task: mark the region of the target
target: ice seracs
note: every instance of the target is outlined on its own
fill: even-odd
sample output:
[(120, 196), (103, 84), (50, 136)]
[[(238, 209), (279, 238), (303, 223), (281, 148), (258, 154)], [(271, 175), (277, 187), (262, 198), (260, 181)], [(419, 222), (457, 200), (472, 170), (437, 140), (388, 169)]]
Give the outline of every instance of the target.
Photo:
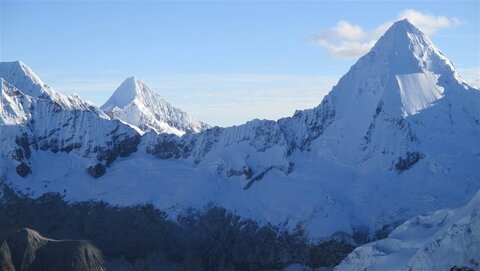
[(136, 77), (129, 77), (116, 90), (114, 93), (101, 108), (112, 118), (119, 119), (127, 123), (139, 127), (143, 132), (152, 130), (158, 133), (168, 133), (178, 135), (182, 135), (186, 133), (197, 133), (210, 127), (210, 126), (193, 118), (185, 112), (177, 108), (175, 108)]
[(452, 270), (455, 266), (459, 268), (465, 267), (461, 270), (475, 270), (480, 264), (480, 191), (465, 205), (455, 209), (442, 209), (426, 215), (418, 216), (407, 221), (395, 229), (387, 238), (364, 245), (354, 250), (335, 270), (340, 271), (386, 270), (398, 271), (409, 270)]

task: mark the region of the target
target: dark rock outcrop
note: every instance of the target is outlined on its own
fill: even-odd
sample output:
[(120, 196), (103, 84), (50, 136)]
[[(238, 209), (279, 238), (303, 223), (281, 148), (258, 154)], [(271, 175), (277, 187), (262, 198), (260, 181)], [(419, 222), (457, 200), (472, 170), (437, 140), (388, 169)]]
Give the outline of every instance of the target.
[(56, 270), (69, 271), (101, 271), (105, 270), (101, 254), (97, 248), (87, 241), (67, 240), (56, 240), (45, 238), (35, 231), (27, 228), (22, 228), (9, 236), (2, 244), (0, 248), (0, 264), (2, 270), (17, 271), (38, 271), (47, 270), (52, 271)]
[(15, 269), (12, 260), (10, 250), (6, 242), (3, 242), (0, 246), (0, 270), (5, 271), (15, 271)]
[(99, 163), (94, 166), (89, 167), (87, 170), (90, 175), (95, 178), (98, 178), (104, 175), (106, 171), (106, 167), (103, 165)]
[[(260, 225), (254, 221), (242, 218), (222, 208), (215, 206), (208, 207), (203, 211), (186, 211), (174, 220), (168, 219), (167, 214), (155, 208), (151, 204), (127, 207), (118, 207), (99, 202), (66, 203), (59, 194), (47, 194), (35, 199), (22, 196), (15, 193), (9, 188), (5, 188), (0, 203), (0, 240), (8, 238), (19, 228), (32, 228), (52, 238), (63, 239), (90, 240), (101, 250), (108, 270), (155, 270), (160, 266), (166, 270), (281, 270), (292, 263), (301, 263), (312, 267), (331, 266), (339, 263), (356, 245), (353, 241), (332, 241), (320, 243), (311, 243), (300, 226), (294, 231), (285, 231), (274, 225)], [(37, 249), (35, 254), (38, 258), (35, 267), (43, 268), (47, 262), (50, 267), (55, 253), (65, 253), (73, 261), (96, 263), (96, 259), (101, 259), (90, 244), (76, 241), (72, 244), (67, 242), (60, 245), (56, 243), (43, 244), (42, 238), (37, 238), (45, 251)], [(4, 270), (18, 270), (15, 265), (19, 262), (16, 250), (19, 246), (12, 247), (9, 242), (7, 247), (0, 247), (0, 256), (5, 260), (0, 263), (7, 266)], [(87, 258), (81, 258), (77, 252), (83, 249)], [(7, 269), (10, 265), (9, 258), (16, 269)], [(55, 262), (59, 266), (65, 262)], [(41, 269), (21, 269), (25, 270), (43, 270)]]
[(418, 161), (424, 157), (425, 156), (421, 153), (417, 152), (407, 152), (405, 158), (401, 157), (398, 158), (398, 160), (395, 165), (395, 170), (400, 173), (408, 170), (414, 166)]
[(31, 168), (26, 162), (21, 162), (20, 164), (16, 166), (16, 171), (19, 176), (24, 177), (25, 177), (32, 173)]

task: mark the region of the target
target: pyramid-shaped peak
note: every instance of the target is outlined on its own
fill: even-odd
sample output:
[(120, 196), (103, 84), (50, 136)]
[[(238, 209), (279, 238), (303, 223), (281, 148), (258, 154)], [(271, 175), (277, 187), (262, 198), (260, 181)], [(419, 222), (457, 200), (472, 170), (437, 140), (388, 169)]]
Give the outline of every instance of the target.
[(122, 108), (126, 106), (136, 99), (141, 100), (151, 92), (148, 86), (135, 76), (131, 76), (124, 80), (121, 84), (115, 91), (113, 94), (108, 100), (102, 107), (103, 110), (108, 108), (115, 107)]
[(127, 94), (131, 92), (134, 92), (136, 96), (137, 95), (143, 91), (147, 90), (148, 86), (142, 82), (139, 78), (135, 76), (132, 76), (126, 79), (125, 79), (117, 90), (121, 91), (123, 95), (124, 94)]
[[(383, 69), (387, 69), (392, 74), (420, 73), (429, 70), (438, 73), (450, 73), (454, 72), (453, 67), (449, 61), (444, 56), (433, 44), (427, 36), (407, 19), (403, 19), (394, 23), (375, 44), (370, 52), (355, 64), (363, 69), (366, 65), (378, 67), (383, 66)], [(376, 70), (378, 76), (378, 69), (373, 69)]]
[(67, 109), (78, 109), (87, 110), (91, 107), (84, 102), (77, 96), (67, 96), (57, 91), (43, 82), (28, 65), (21, 61), (13, 61), (11, 62), (0, 62), (0, 78), (3, 78), (7, 82), (25, 94), (34, 97), (54, 101)]
[(391, 51), (395, 52), (400, 50), (413, 52), (420, 49), (424, 50), (428, 47), (432, 47), (433, 45), (427, 36), (407, 19), (403, 19), (394, 23), (384, 34), (376, 43), (372, 50), (377, 51), (383, 50), (384, 51)]
[(106, 113), (113, 119), (118, 119), (135, 126), (144, 131), (149, 131), (153, 130), (160, 133), (168, 133), (181, 135), (187, 132), (199, 132), (208, 128), (207, 124), (197, 121), (180, 109), (173, 106), (136, 77), (132, 76), (124, 80), (121, 85), (117, 88), (113, 94), (101, 108)]
[(395, 31), (395, 32), (399, 31), (415, 33), (416, 32), (421, 32), (420, 30), (407, 19), (406, 18), (395, 22), (389, 29), (387, 32), (387, 33), (390, 31)]
[(61, 95), (54, 90), (50, 87), (45, 84), (34, 72), (31, 68), (21, 61), (14, 61), (10, 62), (0, 62), (0, 77), (20, 90), (26, 94), (35, 97), (46, 98), (48, 99), (59, 100)]
[(18, 61), (9, 61), (1, 62), (0, 66), (4, 69), (8, 67), (14, 69), (12, 68), (20, 69), (18, 68), (29, 70), (31, 69), (22, 61), (20, 60), (16, 60)]
[(124, 80), (124, 84), (126, 82), (135, 83), (139, 82), (142, 83), (142, 82), (138, 77), (134, 75), (134, 76), (129, 77)]
[[(383, 104), (383, 109), (393, 116), (399, 116), (403, 117), (414, 114), (430, 106), (444, 95), (443, 89), (453, 89), (461, 86), (463, 82), (456, 72), (452, 64), (433, 44), (428, 37), (408, 20), (404, 19), (394, 23), (375, 44), (369, 53), (360, 58), (342, 78), (332, 91), (332, 96), (335, 97), (338, 115), (359, 116), (360, 112), (368, 112), (362, 120), (368, 123), (379, 104)], [(356, 119), (352, 122), (361, 122)]]
[(24, 62), (20, 61), (13, 61), (11, 62), (0, 62), (0, 76), (10, 83), (14, 85), (18, 88), (24, 87), (24, 85), (36, 85), (35, 90), (28, 94), (32, 96), (41, 96), (41, 92), (40, 89), (45, 83), (35, 74), (31, 68), (27, 66)]

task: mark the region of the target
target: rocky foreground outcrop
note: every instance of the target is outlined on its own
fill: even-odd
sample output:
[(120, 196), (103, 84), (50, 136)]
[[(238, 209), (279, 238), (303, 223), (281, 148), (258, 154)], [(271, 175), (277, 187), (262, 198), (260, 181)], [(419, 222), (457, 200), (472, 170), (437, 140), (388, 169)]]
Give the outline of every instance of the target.
[[(4, 243), (2, 264), (6, 267), (0, 270), (101, 270), (101, 259), (106, 270), (151, 271), (161, 270), (176, 271), (194, 270), (203, 271), (243, 270), (247, 271), (260, 270), (282, 270), (292, 264), (300, 264), (315, 268), (325, 266), (334, 267), (357, 246), (366, 242), (366, 234), (359, 231), (352, 236), (341, 232), (331, 239), (317, 242), (310, 242), (302, 228), (289, 232), (269, 224), (259, 224), (254, 221), (242, 218), (222, 208), (213, 206), (201, 212), (190, 210), (175, 218), (170, 218), (163, 212), (150, 205), (144, 205), (125, 207), (113, 206), (100, 202), (67, 203), (59, 194), (47, 194), (35, 199), (19, 195), (4, 186), (0, 199), (0, 240), (8, 240)], [(102, 253), (103, 258), (92, 245), (84, 241), (56, 241), (44, 238), (27, 230), (15, 231), (22, 228), (34, 229), (51, 238), (58, 240), (90, 240)], [(90, 269), (70, 269), (61, 265), (69, 262), (75, 263), (80, 268), (86, 266)], [(23, 232), (23, 239), (34, 241), (17, 242), (12, 236), (22, 237)], [(20, 268), (24, 260), (32, 269)], [(32, 257), (16, 256), (17, 250), (21, 251), (19, 255), (35, 255)], [(26, 242), (32, 249), (25, 253)], [(49, 269), (40, 269), (46, 265)]]
[(44, 237), (34, 230), (26, 228), (22, 228), (9, 236), (0, 246), (0, 266), (2, 271), (52, 271), (56, 270), (67, 271), (99, 271), (106, 270), (103, 266), (102, 256), (99, 250), (93, 245), (87, 241), (77, 240), (55, 240)]

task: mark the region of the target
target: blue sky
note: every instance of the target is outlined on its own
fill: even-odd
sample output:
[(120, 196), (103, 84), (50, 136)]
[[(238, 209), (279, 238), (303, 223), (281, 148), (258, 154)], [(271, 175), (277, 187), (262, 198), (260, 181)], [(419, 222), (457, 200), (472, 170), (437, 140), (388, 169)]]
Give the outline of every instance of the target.
[(480, 1), (339, 1), (277, 2), (273, 1), (173, 2), (147, 1), (10, 1), (0, 0), (0, 57), (2, 61), (23, 60), (47, 83), (66, 94), (76, 93), (100, 106), (126, 77), (135, 75), (173, 104), (183, 109), (202, 121), (221, 126), (239, 124), (254, 118), (274, 119), (292, 114), (295, 109), (315, 107), (337, 81), (390, 23), (403, 17), (410, 17), (452, 61), (466, 79), (476, 85), (480, 84)]

